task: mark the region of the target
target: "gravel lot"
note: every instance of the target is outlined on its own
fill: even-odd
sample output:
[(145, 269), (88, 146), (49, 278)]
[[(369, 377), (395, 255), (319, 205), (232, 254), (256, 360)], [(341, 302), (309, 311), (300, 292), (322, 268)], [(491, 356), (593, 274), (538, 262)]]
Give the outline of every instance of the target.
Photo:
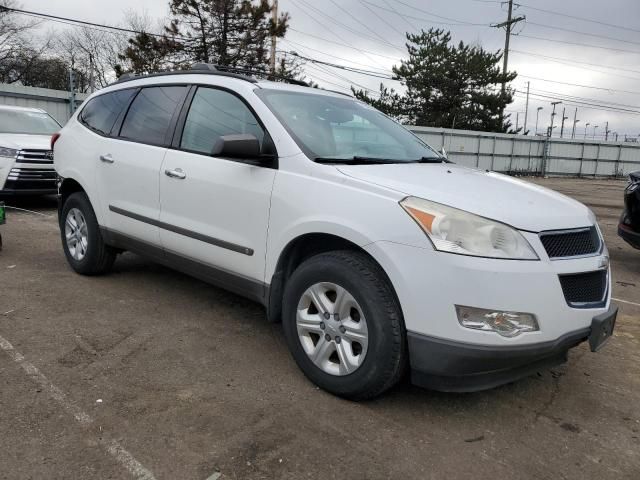
[(119, 258), (113, 275), (89, 279), (72, 273), (62, 254), (56, 220), (55, 199), (24, 199), (11, 205), (36, 210), (45, 216), (9, 211), (8, 224), (0, 227), (5, 244), (0, 259), (0, 479), (156, 478), (160, 479), (384, 479), (389, 478), (640, 479), (640, 306), (640, 264), (640, 254), (616, 237), (616, 223), (622, 207), (623, 181), (560, 179), (533, 180), (574, 197), (593, 207), (605, 235), (614, 267), (614, 296), (621, 308), (615, 337), (599, 354), (592, 354), (584, 344), (573, 351), (568, 364), (507, 386), (476, 394), (441, 394), (403, 385), (372, 402), (352, 403), (323, 393), (306, 380), (290, 358), (279, 325), (267, 324), (260, 306), (127, 253)]

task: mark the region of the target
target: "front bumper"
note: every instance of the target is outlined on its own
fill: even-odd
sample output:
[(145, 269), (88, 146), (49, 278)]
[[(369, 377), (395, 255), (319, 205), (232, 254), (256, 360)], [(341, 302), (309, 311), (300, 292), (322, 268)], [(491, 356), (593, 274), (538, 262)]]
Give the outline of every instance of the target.
[(618, 308), (613, 306), (605, 313), (594, 317), (591, 327), (570, 332), (553, 341), (517, 346), (495, 346), (477, 345), (440, 339), (412, 333), (408, 335), (412, 383), (422, 387), (449, 392), (469, 392), (489, 389), (530, 375), (540, 370), (564, 363), (567, 359), (568, 350), (588, 340), (592, 351), (597, 351), (612, 335)]
[(621, 222), (618, 226), (618, 235), (630, 245), (636, 249), (640, 249), (640, 232), (637, 232), (631, 228), (633, 227)]

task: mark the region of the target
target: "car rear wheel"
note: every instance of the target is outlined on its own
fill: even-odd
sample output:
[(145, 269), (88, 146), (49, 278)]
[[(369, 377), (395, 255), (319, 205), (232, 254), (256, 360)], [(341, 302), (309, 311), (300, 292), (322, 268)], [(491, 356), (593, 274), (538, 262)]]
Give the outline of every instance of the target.
[(342, 397), (358, 400), (375, 397), (394, 385), (402, 376), (406, 361), (406, 336), (401, 311), (388, 280), (377, 264), (364, 253), (348, 251), (337, 251), (317, 255), (303, 262), (294, 272), (286, 284), (283, 302), (283, 326), (289, 347), (296, 362), (308, 378), (323, 389)]
[(60, 217), (60, 228), (63, 247), (68, 263), (78, 273), (86, 275), (100, 275), (110, 271), (116, 257), (116, 251), (104, 243), (94, 211), (87, 196), (84, 192), (78, 192), (69, 196), (64, 203)]

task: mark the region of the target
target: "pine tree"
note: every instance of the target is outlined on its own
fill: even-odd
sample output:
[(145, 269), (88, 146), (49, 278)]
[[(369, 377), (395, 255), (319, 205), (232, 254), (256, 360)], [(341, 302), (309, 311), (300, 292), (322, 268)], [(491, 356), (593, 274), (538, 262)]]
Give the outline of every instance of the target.
[(167, 30), (168, 34), (180, 39), (184, 55), (193, 62), (213, 63), (220, 65), (262, 70), (267, 70), (269, 50), (269, 41), (272, 35), (283, 38), (287, 29), (289, 17), (287, 13), (281, 13), (276, 23), (271, 19), (271, 6), (267, 0), (170, 0), (170, 11), (173, 17)]
[(499, 66), (502, 52), (489, 52), (480, 47), (467, 45), (461, 42), (457, 45), (452, 44), (450, 33), (438, 28), (416, 34), (407, 34), (409, 59), (393, 67), (393, 73), (406, 87), (406, 92), (402, 94), (381, 85), (380, 98), (376, 100), (362, 90), (354, 91), (356, 97), (373, 105), (392, 116), (417, 125), (499, 132), (508, 132), (512, 124), (507, 117), (501, 124), (500, 114), (506, 105), (513, 101), (513, 91), (509, 89), (502, 95), (499, 87), (503, 81), (510, 82), (516, 78), (516, 72), (502, 73)]

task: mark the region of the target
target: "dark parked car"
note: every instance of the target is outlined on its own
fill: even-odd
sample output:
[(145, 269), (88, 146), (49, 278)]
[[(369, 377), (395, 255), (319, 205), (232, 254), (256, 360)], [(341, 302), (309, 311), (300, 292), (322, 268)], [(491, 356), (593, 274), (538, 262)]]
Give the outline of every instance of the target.
[(624, 199), (625, 207), (618, 226), (618, 234), (628, 243), (635, 248), (640, 249), (640, 171), (630, 174), (630, 181), (625, 190)]

